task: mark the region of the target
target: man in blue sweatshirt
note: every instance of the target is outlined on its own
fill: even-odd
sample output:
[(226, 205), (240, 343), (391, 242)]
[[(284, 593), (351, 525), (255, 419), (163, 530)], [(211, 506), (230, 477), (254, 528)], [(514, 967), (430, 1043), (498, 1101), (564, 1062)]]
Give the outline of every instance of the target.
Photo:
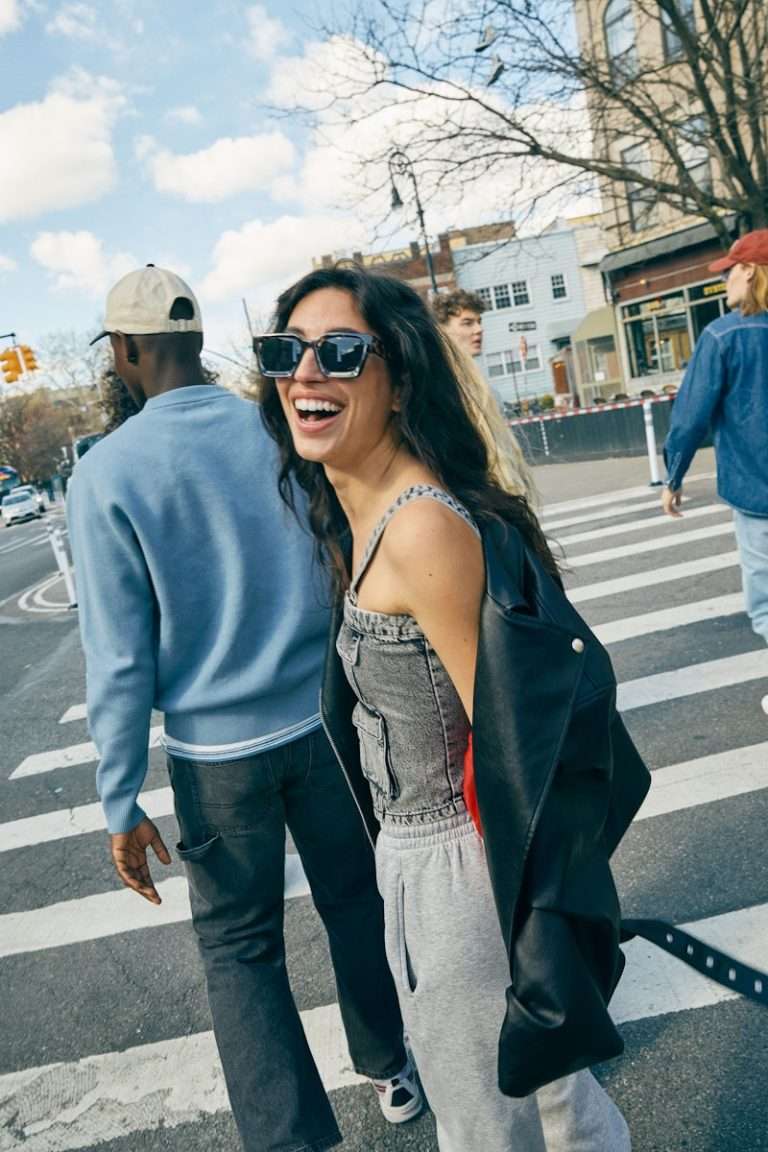
[(206, 382), (200, 362), (202, 326), (198, 304), (188, 286), (174, 273), (149, 265), (119, 280), (108, 296), (105, 326), (119, 374), (141, 411), (94, 447), (78, 464), (68, 492), (68, 518), (77, 578), (81, 633), (86, 657), (89, 726), (100, 753), (97, 781), (111, 839), (113, 861), (123, 883), (153, 903), (161, 903), (149, 869), (148, 848), (166, 865), (171, 855), (137, 799), (147, 771), (151, 709), (164, 712), (166, 749), (195, 928), (205, 970), (214, 1029), (237, 1126), (246, 1152), (330, 1148), (341, 1139), (291, 995), (285, 966), (283, 922), (286, 823), (303, 863), (316, 906), (328, 932), (341, 1013), (355, 1069), (374, 1081), (384, 1115), (395, 1123), (411, 1118), (422, 1106), (402, 1042), (402, 1024), (384, 950), (383, 920), (371, 844), (320, 724), (318, 697), (328, 620), (328, 590), (313, 557), (312, 539), (282, 505), (277, 488), (278, 459), (256, 405)]

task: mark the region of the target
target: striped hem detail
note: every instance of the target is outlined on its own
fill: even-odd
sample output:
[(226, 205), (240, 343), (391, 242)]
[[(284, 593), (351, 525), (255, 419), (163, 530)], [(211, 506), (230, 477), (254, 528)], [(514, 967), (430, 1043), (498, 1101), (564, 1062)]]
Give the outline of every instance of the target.
[(317, 713), (311, 717), (295, 725), (264, 736), (237, 742), (215, 745), (205, 745), (188, 743), (171, 737), (166, 734), (163, 739), (163, 746), (167, 753), (191, 760), (208, 761), (223, 761), (234, 760), (282, 746), (311, 733), (321, 726), (321, 714)]

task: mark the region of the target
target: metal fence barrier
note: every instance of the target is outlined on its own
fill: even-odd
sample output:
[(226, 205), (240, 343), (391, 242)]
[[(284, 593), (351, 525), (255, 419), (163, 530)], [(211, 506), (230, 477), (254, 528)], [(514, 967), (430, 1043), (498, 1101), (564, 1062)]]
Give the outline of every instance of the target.
[(647, 453), (654, 459), (651, 468), (652, 483), (659, 480), (654, 474), (656, 444), (662, 445), (669, 428), (673, 396), (661, 396), (652, 398), (625, 401), (585, 408), (508, 420), (529, 463), (535, 464), (585, 461), (613, 456), (631, 456)]

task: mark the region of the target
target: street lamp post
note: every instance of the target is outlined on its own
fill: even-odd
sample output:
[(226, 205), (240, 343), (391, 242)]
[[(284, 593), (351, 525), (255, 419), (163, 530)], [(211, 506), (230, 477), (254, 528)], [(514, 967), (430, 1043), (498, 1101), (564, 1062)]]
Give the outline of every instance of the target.
[(388, 162), (391, 185), (391, 205), (393, 209), (403, 208), (403, 202), (394, 179), (395, 175), (400, 176), (408, 176), (412, 184), (417, 215), (424, 244), (427, 267), (433, 293), (439, 293), (426, 230), (423, 207), (420, 198), (415, 171), (412, 161), (402, 149), (396, 149), (389, 155)]

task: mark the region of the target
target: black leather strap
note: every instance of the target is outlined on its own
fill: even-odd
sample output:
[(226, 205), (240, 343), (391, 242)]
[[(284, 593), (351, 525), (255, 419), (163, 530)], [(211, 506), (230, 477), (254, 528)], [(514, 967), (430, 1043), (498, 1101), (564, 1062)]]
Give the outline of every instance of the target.
[(623, 942), (638, 935), (679, 959), (713, 981), (740, 994), (768, 1008), (768, 974), (751, 967), (716, 949), (672, 924), (657, 919), (626, 919), (621, 922)]

